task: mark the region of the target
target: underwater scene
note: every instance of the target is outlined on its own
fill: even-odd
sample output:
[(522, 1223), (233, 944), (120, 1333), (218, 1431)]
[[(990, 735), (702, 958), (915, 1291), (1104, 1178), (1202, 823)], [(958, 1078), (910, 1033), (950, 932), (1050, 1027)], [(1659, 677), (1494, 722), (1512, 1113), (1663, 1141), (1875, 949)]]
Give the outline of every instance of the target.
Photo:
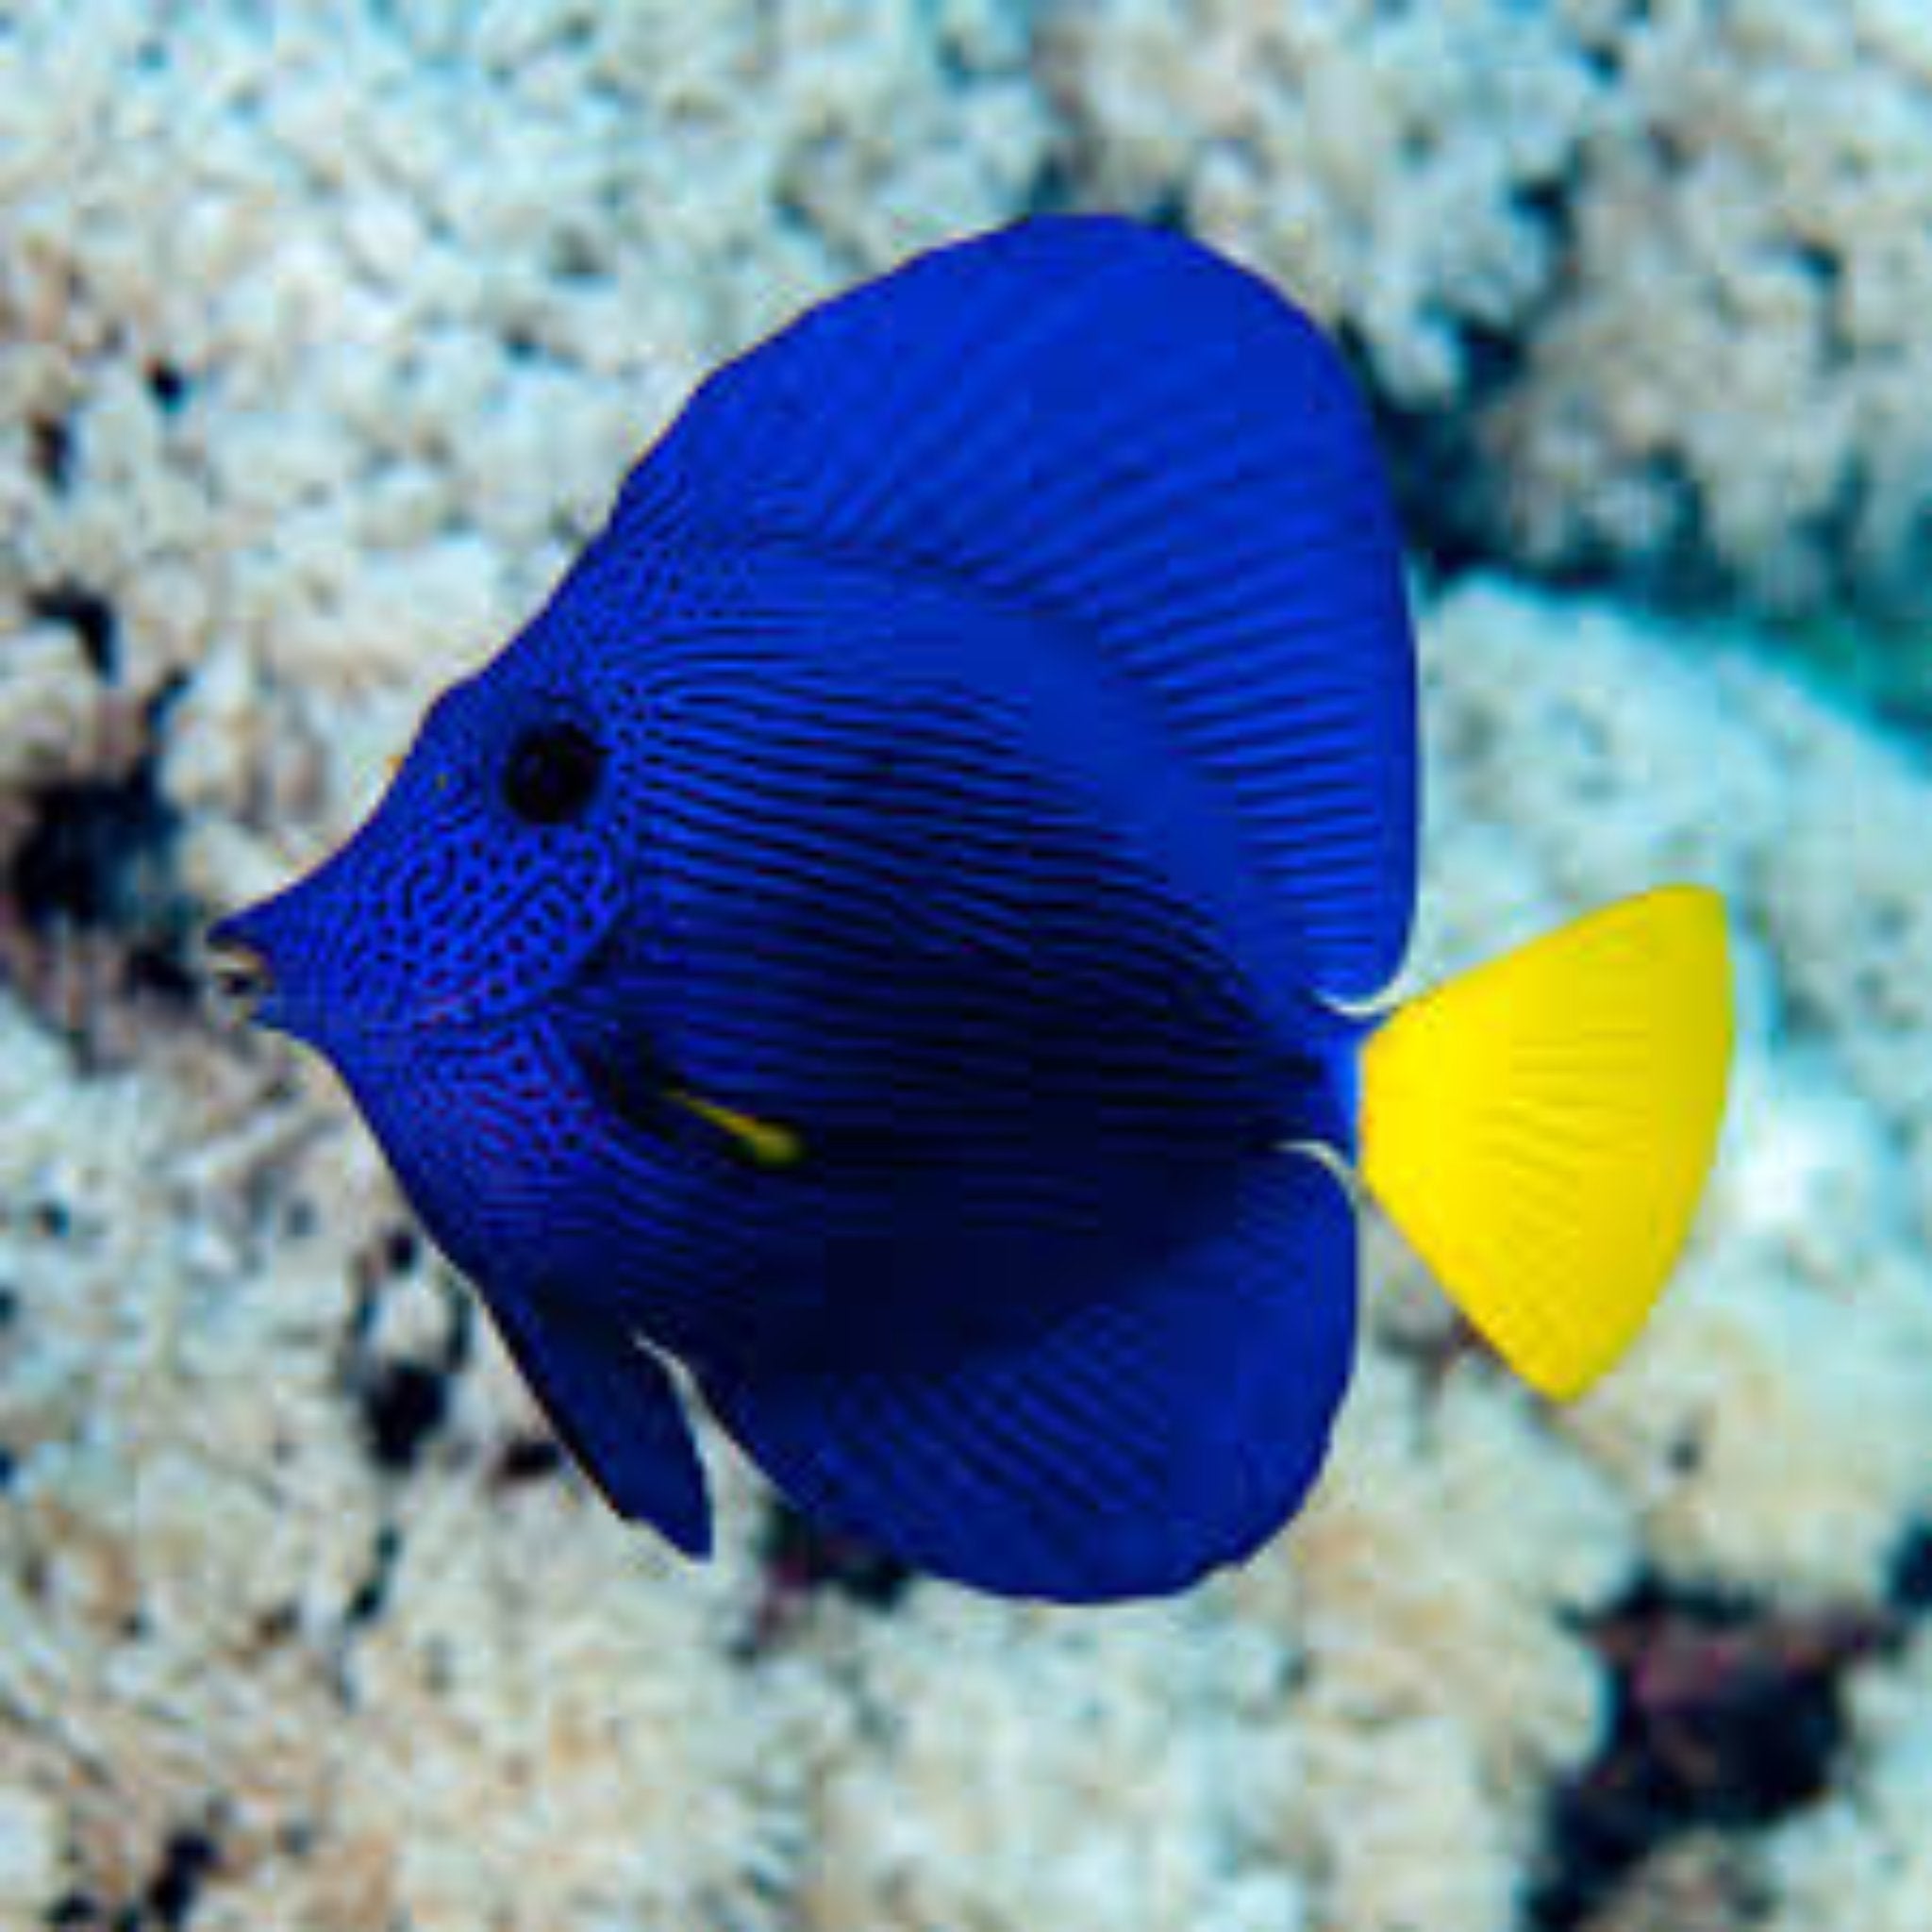
[(1932, 5), (1792, 0), (25, 0), (0, 26), (0, 1932), (1932, 1932)]

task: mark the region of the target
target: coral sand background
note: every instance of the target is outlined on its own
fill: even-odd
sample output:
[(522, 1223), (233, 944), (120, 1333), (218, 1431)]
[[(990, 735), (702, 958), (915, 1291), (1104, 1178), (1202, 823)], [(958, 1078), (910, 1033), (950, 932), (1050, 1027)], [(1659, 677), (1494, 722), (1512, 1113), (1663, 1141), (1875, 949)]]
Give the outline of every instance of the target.
[[(1932, 1925), (1932, 966), (1931, 778), (1907, 725), (1932, 646), (1932, 17), (1914, 0), (1575, 0), (1564, 5), (1134, 0), (1029, 9), (978, 0), (153, 8), (96, 0), (0, 10), (0, 1924), (202, 1932), (1099, 1927), (1132, 1932), (1617, 1932)], [(805, 1535), (720, 1451), (727, 1547), (709, 1570), (682, 1568), (609, 1520), (560, 1464), (467, 1297), (425, 1252), (325, 1075), (209, 1023), (192, 969), (198, 923), (317, 856), (367, 805), (424, 699), (499, 642), (589, 529), (624, 466), (703, 369), (815, 294), (945, 234), (1058, 205), (1116, 205), (1187, 222), (1283, 278), (1341, 332), (1383, 412), (1416, 533), (1431, 737), (1431, 845), (1419, 978), (1661, 874), (1713, 881), (1737, 908), (1747, 995), (1743, 1070), (1723, 1172), (1685, 1278), (1627, 1370), (1573, 1410), (1541, 1408), (1471, 1348), (1390, 1239), (1372, 1245), (1371, 1334), (1328, 1482), (1291, 1540), (1186, 1602), (1095, 1616), (977, 1602)], [(1818, 636), (1880, 667), (1886, 724), (1813, 687)]]

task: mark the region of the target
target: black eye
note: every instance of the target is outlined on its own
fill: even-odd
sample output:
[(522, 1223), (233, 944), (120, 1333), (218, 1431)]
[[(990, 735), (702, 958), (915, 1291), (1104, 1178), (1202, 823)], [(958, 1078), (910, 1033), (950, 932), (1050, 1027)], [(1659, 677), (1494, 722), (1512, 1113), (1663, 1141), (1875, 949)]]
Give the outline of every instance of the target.
[(605, 750), (582, 727), (559, 720), (526, 729), (511, 745), (502, 774), (502, 794), (510, 810), (526, 823), (539, 825), (560, 825), (580, 817), (596, 794), (605, 763)]

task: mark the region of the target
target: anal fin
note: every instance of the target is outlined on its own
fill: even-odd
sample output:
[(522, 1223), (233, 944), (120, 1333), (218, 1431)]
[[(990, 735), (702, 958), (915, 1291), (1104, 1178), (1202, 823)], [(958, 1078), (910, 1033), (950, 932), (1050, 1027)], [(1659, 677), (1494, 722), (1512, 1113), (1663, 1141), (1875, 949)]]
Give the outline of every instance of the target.
[(724, 1424), (799, 1507), (926, 1571), (998, 1593), (1068, 1601), (1097, 1601), (1175, 1592), (1214, 1568), (1244, 1559), (1292, 1515), (1320, 1468), (1352, 1359), (1355, 1257), (1353, 1208), (1340, 1182), (1318, 1163), (1287, 1153), (1260, 1158), (1238, 1182), (1225, 1215), (1193, 1248), (1156, 1265), (1143, 1281), (1064, 1316), (1026, 1341), (984, 1347), (942, 1368), (711, 1372), (703, 1390)]

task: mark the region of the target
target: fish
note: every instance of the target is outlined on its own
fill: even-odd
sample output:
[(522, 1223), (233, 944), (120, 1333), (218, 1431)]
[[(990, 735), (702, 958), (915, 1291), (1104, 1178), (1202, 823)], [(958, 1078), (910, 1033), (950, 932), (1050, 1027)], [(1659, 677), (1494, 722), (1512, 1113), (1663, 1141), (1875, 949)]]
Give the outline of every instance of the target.
[(1357, 1217), (1378, 1203), (1470, 1323), (1534, 1390), (1559, 1400), (1590, 1387), (1631, 1343), (1685, 1247), (1718, 1141), (1733, 1044), (1723, 901), (1697, 883), (1641, 891), (1411, 998), (1400, 997), (1417, 895), (1422, 805), (1417, 656), (1395, 511), (1369, 413), (1336, 346), (1285, 292), (1183, 233), (1103, 214), (1041, 217), (942, 245), (811, 308), (708, 378), (624, 480), (608, 518), (519, 635), (435, 701), (372, 817), (316, 870), (210, 931), (255, 1015), (331, 1063), (434, 1242), (475, 1289), (558, 1437), (615, 1510), (696, 1557), (714, 1534), (691, 1409), (700, 1404), (797, 1510), (926, 1574), (1001, 1595), (1085, 1604), (1169, 1595), (1252, 1557), (1292, 1522), (1322, 1473), (1357, 1351)]

